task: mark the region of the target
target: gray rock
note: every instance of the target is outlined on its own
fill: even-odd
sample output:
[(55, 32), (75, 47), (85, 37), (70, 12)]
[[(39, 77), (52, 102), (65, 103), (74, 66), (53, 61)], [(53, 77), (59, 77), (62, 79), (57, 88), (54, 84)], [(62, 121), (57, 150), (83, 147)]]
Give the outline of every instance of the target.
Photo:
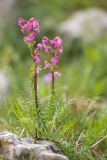
[(0, 155), (4, 155), (2, 156), (7, 160), (68, 160), (68, 158), (59, 150), (55, 144), (56, 143), (51, 142), (47, 140), (41, 140), (43, 139), (36, 140), (36, 143), (33, 142), (35, 141), (31, 138), (20, 138), (15, 134), (11, 133), (7, 131), (0, 133)]
[(91, 42), (96, 39), (99, 38), (106, 33), (107, 33), (107, 12), (101, 9), (97, 8), (89, 8), (91, 9), (82, 10), (74, 12), (68, 19), (61, 23), (56, 27), (59, 28), (59, 32), (64, 33), (67, 39), (71, 39), (71, 40), (76, 38), (81, 39), (85, 42)]

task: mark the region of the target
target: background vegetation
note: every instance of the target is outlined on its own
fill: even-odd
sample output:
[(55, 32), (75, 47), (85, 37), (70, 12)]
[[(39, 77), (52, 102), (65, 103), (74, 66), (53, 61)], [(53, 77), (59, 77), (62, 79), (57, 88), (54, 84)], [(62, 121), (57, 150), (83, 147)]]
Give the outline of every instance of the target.
[[(25, 124), (30, 124), (32, 119), (32, 114), (28, 115), (32, 112), (25, 111), (25, 107), (29, 110), (29, 106), (33, 106), (32, 93), (32, 87), (29, 67), (30, 68), (32, 64), (32, 61), (29, 50), (23, 42), (23, 35), (21, 34), (17, 25), (17, 19), (20, 17), (28, 18), (35, 17), (39, 19), (42, 32), (41, 36), (48, 35), (50, 38), (56, 35), (60, 35), (62, 37), (64, 46), (64, 52), (59, 68), (62, 76), (57, 79), (56, 84), (57, 97), (61, 96), (60, 100), (56, 98), (54, 106), (52, 101), (52, 109), (54, 108), (54, 114), (50, 115), (50, 110), (46, 110), (50, 92), (50, 83), (44, 82), (44, 76), (46, 73), (41, 74), (39, 80), (39, 96), (43, 99), (41, 103), (43, 114), (47, 113), (47, 117), (43, 116), (45, 120), (40, 120), (45, 123), (47, 127), (46, 133), (40, 127), (40, 137), (46, 137), (59, 142), (60, 146), (70, 159), (79, 160), (85, 159), (90, 160), (96, 159), (105, 160), (107, 159), (107, 142), (106, 138), (107, 132), (107, 127), (106, 123), (107, 119), (107, 104), (106, 100), (107, 94), (107, 71), (106, 67), (107, 59), (107, 38), (106, 34), (99, 39), (95, 40), (93, 43), (85, 44), (80, 41), (66, 41), (65, 37), (58, 32), (57, 27), (59, 23), (67, 19), (75, 11), (92, 7), (98, 7), (107, 10), (107, 0), (81, 0), (83, 1), (75, 0), (37, 0), (16, 0), (12, 11), (6, 20), (4, 18), (4, 26), (2, 39), (0, 45), (0, 70), (5, 71), (10, 84), (7, 96), (6, 96), (0, 100), (0, 130), (5, 130), (9, 129), (23, 136), (26, 135), (24, 131), (28, 131), (26, 136), (34, 136), (34, 124), (33, 120), (31, 128)], [(15, 116), (11, 113), (11, 109), (13, 102), (13, 97), (20, 97), (21, 94), (23, 98), (27, 95), (28, 99), (23, 101), (28, 103), (18, 105), (16, 98), (14, 101), (14, 108), (16, 105), (16, 111), (18, 106), (22, 108), (24, 106), (24, 115), (17, 122), (17, 115)], [(92, 148), (90, 147), (97, 142), (99, 143)], [(37, 40), (38, 42), (41, 37), (40, 36)], [(46, 87), (44, 87), (44, 83), (46, 83)], [(29, 120), (25, 116), (29, 116)], [(21, 121), (22, 126), (19, 125)]]

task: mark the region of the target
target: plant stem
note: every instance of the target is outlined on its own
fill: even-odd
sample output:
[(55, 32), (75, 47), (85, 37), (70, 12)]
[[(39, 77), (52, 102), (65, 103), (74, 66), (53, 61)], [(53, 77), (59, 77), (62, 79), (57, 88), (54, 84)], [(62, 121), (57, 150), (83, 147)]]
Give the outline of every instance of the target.
[[(35, 67), (34, 78), (34, 87), (35, 101), (35, 107), (36, 111), (35, 115), (35, 119), (37, 122), (38, 124), (38, 100), (37, 87), (37, 74), (36, 69)], [(36, 133), (36, 139), (38, 136), (38, 130), (36, 130), (35, 135)]]
[(94, 144), (90, 146), (90, 148), (94, 148), (96, 146), (100, 143), (107, 138), (107, 135), (106, 135)]
[(51, 88), (52, 86), (51, 91), (53, 97), (55, 94), (55, 82), (54, 71), (51, 73), (52, 79), (52, 84)]
[[(38, 80), (37, 67), (38, 66), (35, 66), (34, 71), (34, 90), (35, 104), (35, 108), (36, 112), (35, 113), (35, 119), (38, 123), (38, 117), (39, 119), (38, 114), (39, 114), (38, 111), (38, 88), (37, 84)], [(31, 56), (34, 57), (35, 55), (34, 51), (34, 47), (32, 47), (32, 49)], [(36, 139), (38, 136), (38, 130), (36, 130), (35, 135), (36, 133)]]
[[(55, 94), (55, 80), (54, 69), (51, 73), (52, 81), (52, 86), (51, 91), (53, 97)], [(55, 52), (53, 52), (52, 56), (53, 54), (53, 58), (55, 56)]]
[(35, 99), (35, 103), (36, 111), (38, 114), (38, 100), (37, 87), (37, 73), (35, 68), (34, 77), (34, 87)]
[[(38, 112), (38, 98), (37, 89), (38, 91), (37, 84), (37, 77), (38, 79), (37, 74), (37, 68), (35, 66), (34, 75), (34, 88), (35, 100), (35, 104), (36, 112)], [(32, 51), (31, 54), (33, 58), (35, 55), (34, 51), (34, 47), (32, 47)]]

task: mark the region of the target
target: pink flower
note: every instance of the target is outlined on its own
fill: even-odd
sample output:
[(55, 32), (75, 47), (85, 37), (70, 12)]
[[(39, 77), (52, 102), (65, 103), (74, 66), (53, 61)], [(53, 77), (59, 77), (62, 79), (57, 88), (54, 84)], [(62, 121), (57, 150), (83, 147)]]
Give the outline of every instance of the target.
[(24, 39), (25, 44), (26, 43), (30, 42), (30, 40), (29, 36), (25, 36)]
[(41, 58), (39, 54), (36, 54), (34, 58), (34, 60), (35, 64), (39, 64), (41, 60)]
[(43, 81), (48, 82), (50, 82), (52, 79), (51, 74), (49, 73), (47, 74), (43, 77)]
[(23, 26), (20, 26), (20, 29), (23, 34), (25, 31), (26, 31)]
[(28, 35), (24, 37), (24, 42), (27, 43), (31, 41), (34, 41), (36, 37), (36, 33), (34, 32), (33, 32)]
[(32, 26), (38, 25), (38, 20), (34, 18), (30, 18), (29, 21), (30, 22), (34, 25)]
[(49, 53), (49, 49), (50, 47), (44, 44), (43, 43), (43, 48), (48, 55)]
[(62, 76), (60, 75), (62, 74), (57, 71), (55, 71), (54, 74), (55, 78), (56, 78), (60, 76)]
[(25, 24), (25, 20), (23, 18), (19, 18), (18, 21), (18, 25), (22, 25)]
[(24, 33), (25, 31), (25, 30), (24, 26), (26, 22), (23, 18), (19, 18), (18, 20), (18, 24), (20, 27), (21, 32)]
[(19, 18), (18, 20), (18, 24), (20, 27), (20, 31), (21, 29), (22, 33), (29, 31), (33, 31), (37, 33), (41, 32), (40, 31), (38, 20), (34, 19), (36, 18), (31, 18), (30, 20), (26, 21), (22, 18)]
[(62, 54), (63, 52), (63, 48), (58, 48), (57, 52), (58, 54)]
[[(51, 74), (49, 73), (47, 74), (43, 77), (43, 80), (48, 83), (49, 82), (51, 82), (52, 78)], [(57, 78), (62, 75), (57, 71), (55, 71), (54, 74), (55, 78)]]
[(35, 32), (38, 33), (40, 32), (39, 24), (37, 19), (33, 18), (32, 17), (29, 21), (31, 24), (32, 22), (32, 27)]
[(41, 66), (37, 66), (37, 74), (39, 74), (42, 69), (41, 70)]
[(60, 37), (56, 36), (53, 40), (50, 40), (50, 44), (54, 47), (56, 48), (61, 46), (62, 44), (62, 39)]
[(25, 30), (25, 31), (29, 31), (33, 29), (33, 27), (32, 23), (28, 21), (23, 27)]
[(53, 57), (51, 60), (52, 64), (56, 64), (55, 65), (59, 62), (59, 57), (55, 56), (57, 57)]
[(35, 26), (37, 27), (33, 27), (33, 30), (37, 33), (41, 32), (40, 31), (39, 25)]
[(43, 36), (42, 43), (45, 43), (49, 41), (48, 37), (44, 37)]
[(44, 69), (50, 68), (51, 66), (51, 64), (47, 61), (44, 62), (45, 66)]
[(43, 47), (42, 43), (38, 43), (37, 46), (39, 51), (42, 51)]

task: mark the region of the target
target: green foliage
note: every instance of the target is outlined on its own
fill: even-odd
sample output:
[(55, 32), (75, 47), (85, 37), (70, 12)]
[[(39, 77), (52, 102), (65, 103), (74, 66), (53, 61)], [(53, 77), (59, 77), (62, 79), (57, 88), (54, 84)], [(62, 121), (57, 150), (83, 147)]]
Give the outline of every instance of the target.
[(0, 156), (0, 160), (4, 160), (3, 156), (1, 154)]
[[(43, 97), (49, 94), (50, 84), (46, 84), (44, 88), (43, 75), (39, 78), (39, 94), (42, 98), (42, 104), (39, 105), (39, 110), (38, 115), (35, 111), (35, 105), (30, 95), (30, 84), (27, 80), (29, 72), (27, 68), (32, 65), (29, 59), (30, 54), (28, 49), (24, 49), (26, 48), (22, 42), (22, 38), (20, 34), (16, 23), (6, 24), (5, 30), (5, 34), (3, 37), (3, 43), (1, 48), (0, 61), (0, 67), (7, 71), (10, 84), (10, 96), (14, 95), (17, 96), (26, 93), (30, 98), (28, 99), (24, 97), (17, 99), (13, 99), (13, 103), (12, 112), (15, 114), (10, 114), (10, 103), (6, 103), (6, 96), (5, 99), (5, 103), (0, 103), (0, 130), (8, 129), (12, 128), (13, 131), (18, 133), (21, 136), (43, 137), (57, 142), (59, 146), (69, 158), (71, 160), (107, 160), (107, 142), (106, 138), (107, 132), (107, 111), (106, 106), (107, 102), (104, 101), (105, 105), (100, 103), (100, 107), (95, 108), (93, 104), (93, 98), (88, 106), (83, 107), (77, 112), (77, 106), (69, 101), (55, 98), (54, 99), (50, 98), (48, 105), (45, 104), (46, 99)], [(56, 84), (56, 89), (57, 95), (61, 97), (66, 95), (67, 98), (73, 96), (82, 95), (86, 97), (91, 97), (102, 96), (106, 97), (107, 93), (107, 71), (106, 67), (107, 59), (107, 35), (101, 39), (96, 41), (91, 44), (85, 45), (79, 40), (75, 40), (73, 43), (66, 41), (64, 43), (64, 51), (62, 67), (60, 70), (62, 74), (61, 78), (57, 79)], [(41, 28), (44, 34), (51, 36), (56, 35), (56, 27), (59, 22), (62, 21), (71, 15), (71, 13), (79, 9), (84, 9), (90, 7), (100, 7), (107, 9), (107, 0), (99, 0), (98, 2), (91, 0), (90, 1), (86, 0), (51, 0), (53, 1), (45, 0), (47, 1), (39, 0), (17, 0), (17, 13), (15, 22), (18, 20), (16, 19), (22, 16), (28, 18), (33, 16), (41, 20)], [(89, 147), (101, 140), (94, 148)], [(2, 159), (1, 155), (0, 159)]]
[[(74, 104), (73, 100), (69, 101), (66, 102), (65, 99), (59, 99), (55, 97), (51, 97), (49, 101), (48, 105), (44, 104), (39, 105), (39, 111), (37, 114), (35, 111), (35, 106), (33, 101), (25, 98), (15, 99), (13, 100), (14, 104), (13, 103), (12, 111), (15, 115), (18, 121), (17, 126), (15, 129), (15, 132), (22, 136), (31, 136), (34, 138), (38, 137), (39, 138), (45, 138), (56, 142), (63, 152), (68, 156), (70, 160), (77, 160), (75, 159), (81, 160), (83, 159), (92, 160), (96, 159), (103, 160), (106, 158), (106, 152), (107, 152), (106, 148), (107, 144), (106, 140), (107, 126), (106, 127), (107, 121), (107, 112), (105, 107), (98, 107), (98, 105), (95, 109), (94, 102), (98, 103), (97, 102), (96, 100), (91, 101), (84, 109), (83, 107), (78, 110), (78, 106)], [(93, 148), (93, 144), (96, 144), (95, 145)]]

